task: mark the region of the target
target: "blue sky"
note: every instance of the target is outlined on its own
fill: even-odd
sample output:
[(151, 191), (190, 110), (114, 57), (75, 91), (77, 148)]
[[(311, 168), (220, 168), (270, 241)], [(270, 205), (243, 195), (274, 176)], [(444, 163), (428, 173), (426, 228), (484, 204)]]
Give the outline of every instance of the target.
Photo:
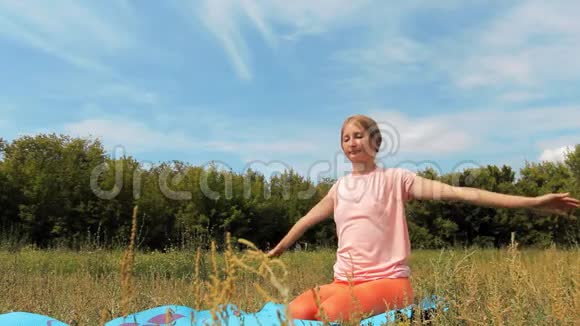
[(378, 120), (387, 140), (379, 161), (386, 166), (402, 166), (417, 170), (429, 164), (444, 172), (485, 164), (508, 164), (518, 169), (526, 161), (561, 160), (566, 147), (580, 143), (580, 25), (575, 14), (580, 12), (579, 1), (376, 1), (325, 0), (317, 1), (252, 0), (162, 1), (91, 1), (59, 0), (44, 2), (0, 0), (0, 137), (11, 140), (22, 135), (53, 132), (85, 137), (100, 137), (109, 153), (116, 147), (144, 162), (179, 160), (202, 166), (213, 160), (238, 172), (250, 167), (265, 173), (289, 167), (312, 178), (329, 169), (335, 176), (350, 168), (339, 148), (339, 128), (346, 117), (360, 112)]

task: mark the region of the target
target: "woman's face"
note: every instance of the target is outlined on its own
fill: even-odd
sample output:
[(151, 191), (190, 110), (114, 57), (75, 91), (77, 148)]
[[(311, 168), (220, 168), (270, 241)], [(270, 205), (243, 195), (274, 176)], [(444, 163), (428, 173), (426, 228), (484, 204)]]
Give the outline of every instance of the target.
[(344, 128), (342, 136), (342, 149), (348, 159), (354, 163), (364, 163), (375, 159), (376, 151), (371, 147), (369, 136), (365, 129), (353, 122), (347, 124)]

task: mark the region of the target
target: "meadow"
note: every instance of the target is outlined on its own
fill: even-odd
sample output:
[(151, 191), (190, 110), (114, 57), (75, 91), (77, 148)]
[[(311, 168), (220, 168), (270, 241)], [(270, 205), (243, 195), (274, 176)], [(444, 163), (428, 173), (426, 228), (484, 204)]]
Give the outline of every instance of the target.
[[(204, 251), (192, 249), (168, 250), (164, 252), (142, 252), (131, 250), (107, 250), (86, 248), (80, 251), (61, 249), (40, 250), (30, 246), (15, 248), (3, 246), (0, 251), (0, 313), (12, 311), (27, 311), (51, 316), (73, 325), (96, 325), (121, 315), (161, 305), (172, 304), (208, 309), (220, 303), (230, 302), (247, 311), (259, 310), (266, 300), (287, 301), (307, 288), (331, 281), (334, 251), (330, 249), (288, 252), (279, 259), (269, 259), (258, 250), (239, 250), (237, 246)], [(410, 259), (413, 286), (416, 300), (434, 294), (445, 297), (449, 306), (447, 313), (433, 315), (431, 325), (577, 325), (580, 308), (580, 290), (578, 283), (580, 272), (580, 249), (519, 250), (515, 244), (503, 249), (414, 250)], [(413, 320), (401, 324), (420, 324), (426, 321)]]

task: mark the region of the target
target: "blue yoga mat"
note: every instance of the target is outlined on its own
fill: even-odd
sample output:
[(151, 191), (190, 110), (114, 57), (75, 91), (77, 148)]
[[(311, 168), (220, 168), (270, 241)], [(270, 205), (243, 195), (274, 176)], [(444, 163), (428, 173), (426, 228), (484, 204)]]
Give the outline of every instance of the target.
[[(200, 311), (184, 306), (171, 305), (161, 306), (114, 319), (106, 323), (105, 326), (145, 326), (168, 325), (176, 326), (207, 325), (212, 325), (216, 324), (232, 326), (244, 325), (279, 326), (284, 319), (284, 305), (268, 302), (260, 311), (253, 313), (248, 313), (231, 304), (221, 306), (217, 316), (213, 316), (209, 310)], [(68, 325), (51, 317), (25, 312), (11, 312), (0, 315), (0, 325), (34, 326), (38, 325), (47, 326), (64, 326)], [(415, 305), (411, 305), (402, 309), (393, 310), (362, 320), (359, 325), (381, 325), (393, 322), (403, 318), (413, 318)], [(426, 315), (438, 309), (447, 309), (440, 304), (444, 301), (434, 296), (423, 300), (418, 304), (422, 315)], [(296, 326), (322, 326), (323, 322), (304, 320), (292, 320)]]

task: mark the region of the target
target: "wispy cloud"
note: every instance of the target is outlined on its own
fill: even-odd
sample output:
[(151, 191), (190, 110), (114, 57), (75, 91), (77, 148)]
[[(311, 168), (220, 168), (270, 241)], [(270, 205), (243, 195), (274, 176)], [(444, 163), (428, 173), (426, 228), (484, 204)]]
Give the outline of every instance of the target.
[[(580, 129), (580, 107), (547, 107), (545, 108), (530, 108), (516, 111), (498, 109), (474, 110), (451, 114), (435, 114), (430, 116), (415, 118), (403, 115), (399, 112), (375, 110), (369, 113), (378, 121), (391, 124), (398, 131), (401, 154), (418, 154), (439, 155), (449, 153), (470, 153), (486, 150), (490, 152), (497, 151), (504, 151), (527, 142), (530, 137), (536, 138), (543, 133), (550, 133)], [(506, 144), (505, 139), (511, 140)], [(504, 139), (499, 141), (493, 139)]]
[[(439, 115), (428, 117), (413, 118), (396, 111), (375, 111), (370, 113), (377, 121), (380, 125), (385, 124), (386, 128), (382, 131), (385, 141), (393, 139), (399, 143), (400, 152), (404, 154), (441, 154), (466, 151), (478, 140), (464, 129), (456, 128), (454, 124), (461, 117), (450, 115), (445, 116)], [(392, 128), (388, 128), (389, 124)]]
[(192, 149), (196, 143), (194, 139), (182, 132), (177, 131), (169, 132), (165, 132), (152, 128), (141, 122), (127, 120), (126, 119), (89, 119), (67, 124), (63, 127), (66, 133), (76, 136), (100, 138), (107, 147), (122, 146), (132, 152), (148, 152), (162, 149), (177, 150), (183, 150)]
[(126, 2), (120, 2), (113, 8), (108, 6), (103, 9), (93, 4), (89, 6), (85, 3), (69, 0), (61, 0), (44, 3), (0, 0), (0, 36), (21, 43), (57, 57), (65, 61), (85, 69), (104, 72), (110, 72), (110, 68), (102, 59), (129, 48), (135, 44), (135, 39), (126, 27), (129, 19), (115, 22), (110, 19), (125, 12), (128, 8)]
[[(208, 162), (224, 155), (235, 157), (234, 162), (226, 161), (227, 165), (243, 163), (257, 171), (267, 173), (271, 167), (280, 171), (291, 168), (305, 176), (313, 164), (321, 160), (331, 160), (340, 149), (336, 130), (305, 125), (304, 122), (286, 122), (282, 125), (273, 124), (265, 118), (247, 118), (203, 110), (188, 109), (179, 114), (170, 115), (163, 112), (154, 112), (155, 119), (149, 123), (144, 119), (132, 119), (121, 116), (108, 116), (104, 118), (86, 119), (66, 124), (61, 128), (65, 133), (75, 136), (89, 137), (101, 139), (107, 150), (111, 150), (116, 146), (122, 146), (128, 154), (138, 157), (150, 157), (155, 153), (164, 152), (157, 159), (163, 161), (178, 159), (190, 159), (194, 157)], [(164, 157), (168, 152), (173, 153), (170, 157)], [(288, 130), (294, 130), (291, 137)], [(295, 130), (300, 130), (300, 134), (296, 135)]]
[[(444, 29), (444, 33), (433, 36), (427, 29), (432, 23), (438, 29), (440, 24), (428, 21), (418, 25), (413, 19), (416, 12), (426, 9), (411, 4), (396, 6), (388, 13), (382, 14), (386, 19), (374, 23), (373, 27), (348, 49), (340, 49), (330, 58), (332, 62), (336, 62), (342, 75), (335, 79), (344, 92), (368, 92), (393, 85), (400, 86), (434, 81), (440, 86), (439, 90), (432, 88), (432, 92), (441, 91), (462, 95), (467, 94), (476, 95), (477, 91), (484, 90), (488, 99), (506, 103), (527, 103), (545, 98), (559, 91), (551, 87), (556, 81), (579, 82), (580, 62), (574, 58), (580, 57), (580, 24), (574, 14), (580, 11), (580, 3), (569, 1), (524, 1), (495, 6), (497, 12), (489, 16), (474, 16), (474, 23), (465, 29)], [(453, 10), (468, 11), (464, 2), (446, 1), (431, 5), (437, 9), (446, 8), (443, 13), (453, 19)], [(420, 30), (408, 30), (408, 25)], [(489, 4), (492, 12), (495, 4)], [(431, 42), (435, 36), (438, 42)]]
[[(61, 0), (34, 3), (17, 1), (0, 0), (0, 38), (4, 38), (49, 55), (90, 73), (92, 77), (88, 83), (83, 74), (74, 81), (68, 79), (63, 82), (59, 77), (49, 76), (50, 84), (53, 88), (45, 97), (70, 99), (71, 97), (90, 98), (122, 99), (134, 103), (150, 105), (156, 103), (158, 96), (155, 92), (142, 90), (137, 87), (134, 82), (119, 73), (119, 67), (115, 65), (116, 59), (121, 58), (130, 53), (138, 52), (142, 56), (142, 41), (138, 36), (139, 21), (129, 3), (124, 0), (109, 4)], [(57, 91), (59, 83), (62, 83), (62, 92)], [(30, 63), (36, 64), (35, 60)]]
[(263, 37), (269, 44), (273, 46), (277, 43), (277, 38), (269, 24), (266, 19), (265, 14), (263, 9), (256, 1), (252, 0), (242, 0), (238, 2), (242, 11), (244, 12), (254, 25), (259, 31)]
[[(264, 121), (255, 120), (251, 122), (233, 116), (207, 113), (202, 120), (190, 120), (188, 128), (175, 128), (176, 117), (160, 113), (156, 123), (150, 124), (119, 117), (111, 117), (104, 119), (88, 119), (68, 124), (63, 128), (66, 132), (75, 135), (99, 137), (109, 146), (122, 145), (135, 152), (150, 152), (158, 150), (172, 150), (183, 151), (200, 150), (235, 154), (244, 161), (264, 160), (284, 160), (293, 165), (307, 165), (316, 161), (333, 159), (341, 151), (338, 140), (339, 126), (335, 130), (329, 126), (315, 126), (302, 122), (286, 122), (283, 126), (269, 125)], [(399, 149), (396, 158), (437, 158), (442, 159), (451, 154), (471, 155), (475, 153), (513, 153), (515, 147), (529, 145), (529, 139), (536, 139), (539, 153), (545, 150), (562, 147), (574, 143), (576, 135), (558, 139), (548, 136), (551, 134), (580, 129), (580, 107), (547, 107), (516, 110), (489, 109), (421, 116), (413, 116), (394, 110), (372, 110), (367, 113), (378, 122), (387, 146), (392, 146), (389, 142), (395, 141)], [(300, 134), (288, 133), (283, 130), (301, 130)], [(178, 116), (189, 121), (185, 116)], [(546, 119), (549, 115), (554, 119)]]
[(342, 23), (357, 16), (371, 1), (365, 0), (360, 1), (336, 0), (323, 0), (317, 1), (299, 0), (295, 1), (275, 0), (262, 2), (264, 9), (273, 24), (286, 26), (289, 30), (286, 33), (280, 32), (281, 38), (295, 41), (304, 36), (329, 32)]
[(411, 39), (401, 35), (387, 33), (378, 40), (373, 39), (355, 49), (348, 49), (340, 50), (331, 57), (331, 61), (336, 63), (336, 67), (343, 72), (346, 77), (339, 79), (337, 83), (347, 89), (355, 88), (360, 91), (371, 90), (385, 86), (404, 82), (410, 79), (412, 75), (421, 74), (425, 77), (425, 72), (422, 68), (432, 55), (429, 48)]
[[(17, 94), (8, 99), (18, 104), (18, 114), (6, 114), (2, 106), (5, 133), (34, 129), (39, 124), (13, 123), (26, 114), (51, 114), (50, 119), (42, 119), (48, 131), (60, 130), (76, 135), (101, 137), (108, 147), (119, 144), (136, 153), (162, 153), (155, 157), (185, 153), (202, 153), (206, 158), (231, 157), (238, 161), (279, 160), (303, 169), (320, 160), (333, 160), (340, 154), (339, 117), (326, 115), (330, 110), (311, 113), (311, 107), (333, 108), (334, 112), (365, 112), (396, 129), (401, 158), (442, 160), (468, 156), (503, 159), (555, 157), (562, 147), (577, 143), (580, 109), (574, 88), (580, 81), (580, 25), (575, 17), (580, 5), (572, 2), (517, 1), (512, 3), (477, 1), (475, 9), (459, 0), (447, 0), (429, 5), (414, 3), (388, 4), (375, 0), (352, 1), (348, 0), (294, 1), (228, 0), (174, 1), (177, 11), (165, 10), (166, 3), (133, 8), (129, 0), (108, 4), (59, 0), (44, 4), (0, 0), (0, 42), (9, 46), (9, 55), (19, 55), (31, 49), (48, 56), (30, 55), (25, 63), (13, 56), (4, 61), (9, 69), (11, 59), (19, 64), (9, 71), (17, 82), (8, 77), (3, 86)], [(256, 83), (221, 82), (224, 63), (239, 79)], [(50, 72), (38, 76), (31, 95), (29, 74), (21, 74), (22, 67), (34, 70)], [(188, 45), (182, 32), (184, 22), (171, 15), (181, 15), (191, 24), (188, 38), (200, 43)], [(162, 25), (152, 25), (151, 13), (164, 20)], [(555, 140), (561, 135), (570, 135), (570, 140)], [(60, 75), (61, 62), (69, 69)], [(290, 108), (292, 113), (277, 111)]]
[(576, 79), (580, 71), (580, 64), (574, 59), (580, 56), (580, 26), (575, 13), (580, 12), (580, 4), (572, 1), (524, 1), (515, 6), (505, 14), (500, 16), (488, 24), (477, 39), (476, 48), (472, 55), (460, 65), (456, 75), (456, 82), (458, 86), (467, 88), (492, 86), (533, 87), (545, 84), (551, 81)]
[(532, 73), (532, 68), (528, 60), (523, 59), (521, 55), (502, 54), (500, 55), (491, 55), (469, 59), (465, 64), (467, 72), (459, 77), (457, 81), (457, 85), (463, 88), (472, 88), (490, 86), (498, 86), (499, 84), (512, 83), (522, 86), (536, 86), (536, 80)]
[(225, 0), (218, 0), (214, 1), (204, 1), (200, 13), (200, 17), (211, 32), (218, 38), (227, 54), (239, 78), (248, 80), (253, 78), (249, 62), (249, 55), (246, 43), (241, 33), (240, 28), (237, 24), (238, 7), (233, 1)]
[(225, 133), (220, 138), (217, 133), (210, 139), (202, 138), (183, 129), (164, 130), (141, 122), (118, 117), (105, 119), (88, 119), (64, 125), (64, 131), (72, 135), (86, 137), (100, 138), (109, 147), (120, 145), (132, 152), (151, 152), (159, 150), (170, 150), (183, 151), (200, 150), (233, 153), (254, 160), (264, 159), (269, 160), (272, 154), (283, 153), (287, 154), (316, 152), (320, 149), (313, 141), (299, 139), (293, 140), (268, 137), (268, 130), (263, 130), (258, 133), (254, 131), (239, 129), (236, 133), (237, 137), (232, 137)]
[(274, 47), (282, 40), (290, 40), (295, 41), (304, 35), (324, 33), (330, 29), (337, 22), (356, 13), (356, 9), (363, 6), (367, 1), (355, 2), (345, 0), (335, 1), (326, 0), (320, 1), (287, 1), (277, 0), (268, 2), (251, 0), (234, 1), (230, 0), (205, 0), (200, 4), (190, 4), (188, 9), (198, 18), (202, 20), (209, 31), (219, 40), (225, 51), (239, 78), (250, 81), (253, 77), (252, 60), (252, 47), (248, 45), (245, 35), (248, 21), (257, 30), (269, 46)]

